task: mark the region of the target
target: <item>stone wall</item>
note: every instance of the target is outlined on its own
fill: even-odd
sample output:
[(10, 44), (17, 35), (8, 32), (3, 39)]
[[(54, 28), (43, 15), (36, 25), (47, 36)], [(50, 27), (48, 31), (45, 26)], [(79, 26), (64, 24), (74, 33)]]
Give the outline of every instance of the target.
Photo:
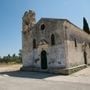
[(89, 45), (90, 41), (90, 36), (83, 31), (79, 28), (71, 23), (67, 21), (64, 23), (64, 25), (65, 29), (67, 34), (66, 33), (67, 41), (66, 39), (67, 45), (66, 49), (67, 47), (67, 53), (68, 67), (72, 67), (82, 65), (86, 64), (85, 63), (84, 54), (84, 50), (87, 54), (86, 58), (87, 56), (87, 64), (89, 64), (90, 62), (90, 49), (88, 45)]
[[(41, 68), (41, 54), (42, 50), (45, 50), (47, 53), (47, 60), (48, 68), (57, 67), (62, 67), (60, 68), (64, 67), (63, 68), (66, 66), (65, 63), (66, 65), (65, 60), (65, 52), (64, 37), (63, 26), (63, 22), (62, 20), (60, 21), (50, 19), (44, 18), (43, 18), (32, 28), (31, 33), (31, 37), (29, 38), (30, 40), (29, 47), (30, 45), (31, 51), (29, 52), (29, 56), (28, 56), (29, 60), (27, 59), (27, 61), (26, 59), (24, 63), (26, 66), (30, 65), (28, 66), (32, 65), (32, 66)], [(54, 34), (55, 38), (55, 44), (53, 47), (51, 44), (51, 35)], [(33, 47), (33, 39), (37, 40), (36, 41), (36, 44), (37, 46), (34, 50)], [(41, 30), (41, 25), (43, 24), (45, 25), (45, 29), (43, 30)], [(26, 58), (28, 57), (24, 57)], [(31, 64), (30, 62), (31, 60)]]
[(35, 17), (35, 13), (32, 11), (30, 10), (25, 12), (23, 17), (22, 18), (22, 56), (23, 66), (27, 66), (31, 65), (32, 62), (33, 61), (29, 59), (33, 56), (31, 54), (30, 56), (31, 49), (30, 45), (31, 43), (31, 39), (30, 41), (31, 35), (31, 29), (35, 24), (36, 22)]

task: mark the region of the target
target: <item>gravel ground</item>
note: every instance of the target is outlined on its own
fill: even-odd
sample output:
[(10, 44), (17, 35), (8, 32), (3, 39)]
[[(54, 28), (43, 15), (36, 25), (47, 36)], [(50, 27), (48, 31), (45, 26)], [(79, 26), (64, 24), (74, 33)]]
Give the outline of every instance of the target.
[(87, 68), (73, 74), (67, 76), (61, 75), (57, 75), (44, 73), (36, 72), (26, 72), (18, 71), (22, 65), (12, 65), (8, 66), (0, 67), (0, 90), (21, 90), (19, 89), (24, 90), (90, 90), (90, 67)]

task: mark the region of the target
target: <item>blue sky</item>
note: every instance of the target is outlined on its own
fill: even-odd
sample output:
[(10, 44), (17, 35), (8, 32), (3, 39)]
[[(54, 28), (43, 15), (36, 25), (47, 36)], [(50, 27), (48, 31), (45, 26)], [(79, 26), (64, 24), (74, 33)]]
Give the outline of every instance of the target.
[(22, 43), (21, 37), (22, 23), (22, 18), (23, 14), (25, 11), (30, 9), (35, 11), (36, 13), (36, 18), (37, 22), (41, 17), (59, 18), (63, 18), (68, 19), (73, 23), (80, 27), (81, 29), (82, 27), (82, 21), (83, 15), (87, 20), (89, 24), (90, 22), (90, 0), (0, 0), (0, 56), (2, 56), (10, 54), (12, 55), (14, 53), (18, 54), (19, 48), (20, 50), (22, 46), (21, 42)]

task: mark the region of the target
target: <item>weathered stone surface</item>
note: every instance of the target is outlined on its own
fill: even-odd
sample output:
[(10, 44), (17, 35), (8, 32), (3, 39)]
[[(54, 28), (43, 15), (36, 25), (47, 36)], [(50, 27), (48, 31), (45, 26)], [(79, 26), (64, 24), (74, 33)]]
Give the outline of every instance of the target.
[[(85, 50), (86, 54), (87, 64), (89, 64), (90, 62), (89, 63), (90, 59), (90, 50), (89, 46), (90, 40), (90, 36), (83, 31), (81, 29), (74, 25), (69, 22), (64, 22), (64, 26), (68, 28), (64, 29), (66, 30), (66, 34), (67, 38), (66, 43), (67, 41), (67, 48), (66, 46), (67, 50), (67, 55), (68, 63), (68, 67), (71, 67), (85, 64), (84, 53)], [(75, 48), (75, 39), (76, 41), (77, 46)]]
[[(22, 40), (22, 51), (23, 67), (29, 67), (29, 70), (43, 71), (54, 72), (62, 72), (62, 74), (66, 70), (68, 74), (69, 67), (70, 68), (77, 67), (85, 66), (85, 64), (90, 64), (90, 46), (89, 48), (90, 40), (90, 36), (83, 31), (79, 28), (67, 20), (65, 19), (59, 19), (45, 18), (41, 18), (35, 25), (35, 13), (32, 11), (28, 11), (30, 12), (26, 12), (23, 17)], [(47, 67), (46, 68), (48, 69), (43, 70), (42, 67), (42, 56), (41, 54), (43, 50), (44, 52), (45, 50), (46, 54), (44, 58), (44, 59), (46, 58)], [(52, 45), (51, 40), (51, 36), (54, 35), (54, 40), (55, 40), (54, 44), (56, 45)], [(35, 49), (33, 46), (33, 40), (35, 40)], [(86, 56), (84, 55), (86, 52)], [(86, 61), (85, 63), (85, 59), (86, 57)], [(31, 66), (31, 70), (30, 68)], [(70, 70), (72, 70), (71, 68)]]

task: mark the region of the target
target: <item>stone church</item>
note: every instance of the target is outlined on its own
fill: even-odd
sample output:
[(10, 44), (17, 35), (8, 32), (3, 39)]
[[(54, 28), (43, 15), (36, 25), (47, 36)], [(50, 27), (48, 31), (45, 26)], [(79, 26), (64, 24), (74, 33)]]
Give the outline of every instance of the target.
[(52, 73), (63, 74), (69, 74), (71, 73), (79, 70), (86, 67), (86, 66), (90, 64), (90, 35), (85, 32), (81, 29), (69, 21), (70, 20), (65, 19), (47, 18), (41, 18), (36, 24), (35, 16), (35, 12), (34, 12), (31, 10), (25, 12), (23, 17), (22, 18), (22, 57), (23, 65), (21, 69), (21, 70), (32, 71), (39, 71)]

